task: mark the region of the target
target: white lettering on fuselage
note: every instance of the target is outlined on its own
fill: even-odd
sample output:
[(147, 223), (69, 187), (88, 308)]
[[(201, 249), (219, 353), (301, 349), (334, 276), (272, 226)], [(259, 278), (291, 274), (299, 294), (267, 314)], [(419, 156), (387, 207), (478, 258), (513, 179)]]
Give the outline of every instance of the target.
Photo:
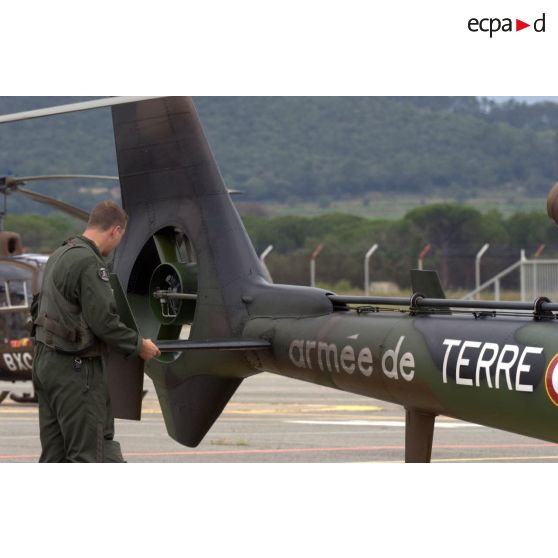
[[(521, 347), (517, 345), (445, 338), (441, 349), (444, 353), (442, 367), (442, 382), (446, 384), (452, 382), (459, 386), (472, 387), (486, 386), (491, 389), (504, 389), (521, 392), (533, 392), (539, 377), (533, 373), (533, 366), (543, 367), (542, 356), (538, 360), (533, 357), (543, 354), (543, 348), (530, 346)], [(402, 379), (410, 383), (414, 378), (416, 366), (413, 352), (403, 351), (405, 336), (401, 336), (395, 345), (383, 352), (376, 363), (371, 348), (365, 346), (357, 350), (351, 343), (341, 347), (334, 343), (312, 340), (296, 339), (291, 342), (289, 348), (289, 359), (297, 368), (312, 369), (330, 373), (359, 374), (369, 378), (377, 370), (392, 381)], [(347, 338), (356, 341), (355, 335)]]
[[(527, 346), (520, 350), (519, 346), (511, 344), (504, 344), (502, 348), (497, 343), (460, 340), (456, 339), (445, 339), (442, 344), (446, 347), (443, 360), (442, 373), (442, 383), (448, 383), (448, 371), (453, 369), (455, 373), (454, 377), (456, 385), (479, 387), (484, 381), (489, 388), (499, 389), (505, 386), (509, 391), (533, 392), (533, 384), (529, 382), (532, 363), (528, 364), (524, 361), (528, 355), (540, 355), (544, 348)], [(449, 364), (451, 358), (456, 358), (454, 365)]]
[[(357, 351), (353, 346), (348, 344), (340, 348), (336, 344), (319, 341), (299, 339), (295, 339), (289, 344), (289, 357), (292, 363), (298, 368), (318, 369), (322, 371), (341, 373), (352, 375), (357, 372), (369, 378), (374, 372), (374, 360), (372, 350), (368, 347), (364, 347)], [(401, 352), (405, 337), (401, 335), (394, 349), (386, 350), (381, 360), (381, 369), (385, 376), (391, 379), (397, 380), (401, 378), (409, 382), (413, 380), (415, 373), (415, 362), (414, 355), (410, 352)], [(356, 340), (357, 336), (347, 338)]]
[(5, 365), (10, 372), (27, 371), (32, 371), (32, 366), (33, 358), (30, 353), (3, 353), (2, 355)]

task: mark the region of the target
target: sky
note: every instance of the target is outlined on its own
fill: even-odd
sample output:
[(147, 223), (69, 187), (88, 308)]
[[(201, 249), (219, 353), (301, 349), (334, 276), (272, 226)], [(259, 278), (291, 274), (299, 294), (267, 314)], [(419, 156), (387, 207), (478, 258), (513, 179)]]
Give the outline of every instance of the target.
[(514, 99), (518, 101), (522, 101), (527, 103), (532, 104), (545, 101), (558, 102), (558, 96), (488, 96), (489, 99), (492, 99), (497, 102), (504, 102), (510, 99)]

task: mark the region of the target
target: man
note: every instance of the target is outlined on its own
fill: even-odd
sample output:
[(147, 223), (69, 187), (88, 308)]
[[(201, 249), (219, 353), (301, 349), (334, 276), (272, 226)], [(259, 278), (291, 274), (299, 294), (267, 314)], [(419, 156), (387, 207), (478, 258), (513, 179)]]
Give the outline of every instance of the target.
[(36, 350), (33, 368), (33, 380), (39, 403), (39, 416), (42, 451), (40, 462), (124, 462), (119, 443), (114, 440), (114, 419), (111, 410), (103, 359), (107, 346), (130, 356), (138, 356), (147, 361), (161, 354), (152, 340), (141, 338), (138, 333), (124, 325), (119, 319), (104, 260), (121, 242), (127, 222), (127, 215), (119, 206), (110, 201), (99, 203), (92, 211), (84, 233), (65, 242), (49, 259), (44, 272), (41, 292), (32, 309), (35, 328)]

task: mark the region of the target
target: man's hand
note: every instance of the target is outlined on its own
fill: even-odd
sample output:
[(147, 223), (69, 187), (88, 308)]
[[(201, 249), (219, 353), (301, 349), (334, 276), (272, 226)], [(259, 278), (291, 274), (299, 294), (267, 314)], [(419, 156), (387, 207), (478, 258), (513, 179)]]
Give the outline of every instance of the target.
[(144, 361), (148, 361), (156, 357), (160, 356), (161, 353), (157, 346), (149, 339), (143, 339), (142, 344), (141, 351), (140, 349), (139, 355)]

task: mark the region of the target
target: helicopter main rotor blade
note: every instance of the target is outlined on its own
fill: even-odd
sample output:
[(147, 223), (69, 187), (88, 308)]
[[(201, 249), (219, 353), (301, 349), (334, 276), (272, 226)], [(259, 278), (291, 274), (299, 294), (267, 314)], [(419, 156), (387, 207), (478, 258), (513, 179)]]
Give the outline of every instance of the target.
[(24, 185), (26, 182), (37, 181), (62, 180), (76, 180), (80, 179), (95, 180), (102, 180), (119, 181), (119, 176), (93, 175), (39, 175), (37, 176), (32, 176), (20, 177), (10, 176), (0, 177), (0, 186), (3, 186), (7, 188), (13, 188)]
[(53, 198), (24, 189), (18, 186), (15, 190), (37, 202), (45, 204), (60, 210), (74, 217), (87, 222), (90, 214), (78, 208), (65, 203)]
[(14, 183), (19, 183), (35, 181), (60, 180), (96, 180), (119, 181), (119, 176), (95, 175), (81, 175), (77, 174), (75, 175), (65, 174), (63, 175), (43, 175), (19, 177), (6, 177), (6, 182), (8, 186)]
[(124, 104), (146, 100), (162, 98), (159, 96), (148, 96), (144, 97), (124, 96), (122, 97), (112, 97), (95, 100), (69, 104), (5, 115), (0, 115), (0, 124), (49, 116), (67, 113), (76, 112), (117, 105)]

